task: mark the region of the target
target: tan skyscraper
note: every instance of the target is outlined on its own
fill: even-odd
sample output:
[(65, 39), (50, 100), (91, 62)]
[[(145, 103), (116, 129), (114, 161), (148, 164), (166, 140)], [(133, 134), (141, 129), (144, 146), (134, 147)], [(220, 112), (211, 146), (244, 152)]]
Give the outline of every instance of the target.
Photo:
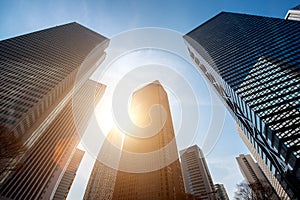
[[(175, 137), (169, 105), (167, 93), (159, 82), (156, 81), (138, 90), (133, 94), (130, 109), (133, 121), (140, 127), (144, 127), (150, 124), (161, 128), (157, 133), (151, 136), (148, 135), (144, 132), (139, 133), (141, 137), (137, 137), (126, 134), (124, 140), (123, 149), (120, 161), (120, 169), (118, 172), (113, 196), (113, 200), (168, 200), (179, 199), (184, 192), (183, 184)], [(148, 114), (151, 107), (156, 104), (163, 106), (165, 115), (161, 109), (153, 115), (152, 122)], [(167, 160), (176, 154), (177, 158), (169, 164)], [(135, 154), (144, 155), (144, 160), (143, 158), (132, 156)], [(159, 152), (150, 157), (149, 155), (154, 152)], [(172, 145), (168, 148), (164, 149), (168, 144)], [(163, 114), (165, 117), (165, 123), (163, 123)], [(124, 169), (132, 169), (129, 171), (124, 171)], [(137, 165), (136, 172), (134, 170)], [(144, 173), (140, 171), (144, 169)], [(137, 166), (144, 166), (140, 168)]]
[[(92, 113), (94, 104), (99, 101), (106, 87), (88, 79), (105, 57), (104, 51), (108, 44), (108, 39), (76, 23), (71, 23), (5, 40), (0, 42), (0, 86), (1, 102), (0, 121), (1, 129), (5, 129), (7, 135), (13, 135), (19, 138), (26, 147), (26, 151), (18, 157), (1, 159), (14, 166), (10, 163), (19, 163), (19, 170), (8, 170), (4, 162), (0, 163), (1, 177), (0, 194), (1, 198), (29, 200), (40, 199), (51, 199), (61, 178), (79, 141), (78, 131), (85, 130)], [(73, 117), (75, 112), (77, 116)]]
[(242, 154), (237, 157), (236, 158), (241, 171), (244, 177), (252, 190), (256, 196), (257, 199), (275, 199), (273, 200), (279, 199), (275, 192), (273, 188), (265, 176), (262, 171), (249, 154), (245, 155)]
[(180, 151), (182, 171), (185, 189), (185, 192), (193, 195), (200, 199), (213, 200), (217, 199), (216, 193), (212, 179), (207, 165), (202, 151), (197, 145), (195, 145)]
[(290, 198), (276, 178), (273, 174), (272, 171), (270, 171), (268, 166), (266, 165), (264, 161), (261, 157), (257, 151), (251, 144), (247, 137), (243, 132), (240, 127), (236, 124), (237, 129), (238, 133), (242, 139), (245, 144), (249, 149), (254, 158), (257, 162), (264, 175), (265, 175), (268, 180), (268, 181), (272, 186), (274, 188), (274, 192), (282, 199), (289, 200)]

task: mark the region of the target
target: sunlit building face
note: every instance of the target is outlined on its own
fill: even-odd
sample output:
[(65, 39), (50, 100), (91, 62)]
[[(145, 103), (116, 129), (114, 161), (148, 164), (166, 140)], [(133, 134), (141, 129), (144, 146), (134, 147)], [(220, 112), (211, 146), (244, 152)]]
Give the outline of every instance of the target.
[[(143, 87), (135, 92), (132, 96), (130, 111), (133, 122), (140, 127), (146, 127), (150, 125), (156, 127), (158, 131), (155, 134), (151, 133), (143, 132), (139, 135), (125, 134), (123, 147), (113, 195), (113, 199), (176, 199), (176, 196), (183, 195), (184, 193), (183, 183), (178, 156), (178, 154), (173, 127), (169, 105), (167, 94), (162, 85), (157, 80)], [(178, 157), (171, 163), (166, 162), (174, 155)], [(156, 109), (151, 111), (155, 105), (161, 105)], [(171, 147), (164, 148), (171, 143)], [(134, 154), (144, 155), (139, 157)], [(157, 153), (152, 155), (153, 151)]]

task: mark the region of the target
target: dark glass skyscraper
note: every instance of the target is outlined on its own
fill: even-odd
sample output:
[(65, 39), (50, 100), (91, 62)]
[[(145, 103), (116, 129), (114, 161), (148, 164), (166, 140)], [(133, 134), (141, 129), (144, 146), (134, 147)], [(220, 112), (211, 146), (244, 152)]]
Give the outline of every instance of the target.
[(300, 185), (300, 100), (300, 75), (300, 23), (296, 21), (240, 14), (222, 12), (190, 32), (184, 37), (192, 58), (218, 93), (244, 133), (270, 170), (276, 177), (291, 198), (299, 197)]
[[(103, 44), (103, 48), (98, 53), (97, 58), (94, 57), (94, 65), (104, 54), (104, 48), (107, 43), (107, 39), (100, 35), (76, 23), (73, 23), (64, 25), (1, 41), (0, 44), (0, 67), (1, 108), (0, 125), (5, 127), (10, 131), (18, 135), (24, 135), (33, 124), (39, 119), (65, 96), (72, 88), (76, 78), (79, 68), (90, 52), (99, 44)], [(96, 66), (86, 66), (86, 72), (92, 68)]]
[[(12, 199), (50, 199), (54, 194), (54, 190), (64, 171), (72, 153), (79, 142), (78, 130), (84, 130), (93, 111), (93, 103), (99, 101), (106, 87), (89, 79), (89, 77), (105, 57), (104, 51), (108, 44), (108, 40), (104, 37), (76, 23), (72, 23), (8, 39), (0, 42), (0, 89), (1, 97), (0, 124), (7, 134), (13, 134), (21, 139), (27, 150), (20, 158), (7, 159), (7, 162), (17, 162), (22, 164), (22, 169), (18, 171), (7, 171), (5, 166), (0, 166), (2, 171), (1, 176), (0, 196)], [(74, 99), (83, 104), (74, 108)], [(74, 119), (74, 111), (81, 114)]]

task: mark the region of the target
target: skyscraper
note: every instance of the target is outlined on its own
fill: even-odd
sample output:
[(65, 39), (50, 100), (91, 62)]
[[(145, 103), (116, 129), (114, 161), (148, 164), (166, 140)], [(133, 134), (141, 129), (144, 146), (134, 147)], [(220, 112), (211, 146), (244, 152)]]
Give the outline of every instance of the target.
[(277, 195), (279, 197), (286, 200), (290, 199), (289, 196), (284, 189), (275, 176), (266, 164), (260, 155), (252, 145), (250, 141), (249, 141), (247, 137), (237, 124), (237, 129), (238, 133), (243, 141), (246, 145), (254, 158), (257, 162), (264, 175), (265, 175), (270, 183), (274, 189), (274, 191)]
[(97, 45), (102, 45), (102, 48), (98, 48), (97, 56), (90, 57), (90, 66), (84, 66), (82, 71), (91, 73), (97, 66), (93, 65), (98, 61), (103, 60), (105, 55), (104, 50), (108, 43), (106, 38), (76, 23), (68, 24), (40, 31), (5, 40), (0, 42), (1, 80), (1, 118), (0, 123), (10, 131), (17, 135), (27, 135), (31, 136), (31, 132), (27, 132), (37, 120), (42, 120), (43, 114), (47, 116), (47, 111), (52, 110), (51, 107), (59, 103), (63, 98), (72, 88), (77, 76), (85, 74), (77, 74), (82, 63)]
[(180, 151), (181, 159), (181, 164), (184, 183), (186, 193), (189, 193), (200, 199), (214, 200), (218, 198), (216, 196), (216, 192), (214, 186), (209, 170), (202, 151), (197, 145), (195, 145)]
[[(13, 199), (51, 199), (53, 196), (62, 176), (66, 169), (68, 163), (71, 158), (72, 153), (79, 142), (78, 128), (75, 121), (72, 110), (73, 108), (73, 103), (71, 99), (66, 106), (61, 110), (55, 118), (48, 126), (41, 135), (20, 160), (20, 162), (24, 163), (24, 166), (21, 172), (15, 172), (10, 174), (2, 184), (0, 190), (1, 195)], [(104, 89), (103, 85), (95, 83), (94, 81), (87, 81), (85, 85), (78, 91), (82, 105), (80, 108), (81, 117), (75, 120), (80, 121), (82, 128), (87, 126), (90, 117), (93, 110), (90, 104), (94, 94), (93, 95), (94, 84), (98, 84), (96, 95), (100, 97), (103, 93)]]
[(224, 185), (222, 184), (216, 184), (214, 185), (215, 187), (217, 198), (219, 200), (229, 200), (229, 198), (225, 189)]
[(300, 129), (300, 112), (299, 108), (300, 94), (299, 87), (300, 81), (299, 76), (300, 50), (300, 23), (296, 21), (249, 15), (222, 12), (190, 32), (184, 37), (192, 58), (219, 95), (251, 144), (291, 198), (299, 198), (300, 184), (300, 138), (298, 133)]
[[(108, 134), (99, 152), (98, 157), (94, 164), (92, 172), (89, 179), (87, 187), (85, 191), (84, 200), (96, 200), (100, 199), (111, 200), (113, 196), (113, 193), (116, 180), (117, 173), (117, 169), (112, 166), (108, 166), (108, 162), (112, 165), (118, 166), (119, 161), (121, 153), (122, 138), (122, 134), (117, 128), (113, 128)], [(115, 162), (114, 164), (111, 162)]]
[[(113, 199), (118, 200), (122, 199), (127, 200), (141, 199), (146, 200), (172, 200), (181, 198), (184, 194), (184, 190), (177, 148), (167, 94), (162, 85), (157, 80), (134, 92), (132, 96), (130, 111), (134, 122), (142, 128), (152, 123), (152, 126), (161, 127), (155, 135), (147, 137), (144, 132), (139, 133), (142, 137), (135, 137), (124, 133), (124, 140), (122, 152), (113, 195)], [(153, 115), (151, 120), (148, 114), (151, 107), (156, 104), (163, 106), (166, 119), (163, 124), (163, 114), (161, 109)], [(168, 160), (174, 155), (177, 159), (173, 160), (168, 163)], [(140, 158), (133, 155), (142, 155)], [(153, 152), (157, 154), (149, 156)], [(146, 171), (138, 171), (142, 169)], [(137, 167), (142, 165), (142, 168)]]
[(273, 187), (271, 185), (259, 167), (254, 161), (250, 155), (244, 155), (242, 154), (237, 157), (236, 158), (241, 171), (244, 177), (255, 195), (257, 199), (272, 199), (276, 200), (277, 199), (279, 200), (279, 198), (274, 191)]
[[(72, 153), (79, 141), (78, 130), (84, 130), (93, 111), (94, 103), (100, 99), (104, 91), (104, 86), (88, 79), (105, 57), (104, 51), (108, 44), (108, 40), (104, 37), (76, 23), (72, 23), (5, 40), (0, 42), (1, 84), (1, 126), (6, 128), (7, 133), (20, 137), (27, 150), (21, 157), (9, 160), (7, 162), (20, 162), (23, 166), (21, 171), (3, 172), (1, 179), (0, 195), (12, 199), (49, 199), (53, 194), (55, 188), (64, 171)], [(81, 106), (74, 107), (74, 101), (82, 102)], [(76, 119), (73, 113), (81, 113)], [(5, 170), (5, 165), (0, 167)]]
[(71, 160), (67, 166), (66, 170), (63, 174), (62, 178), (59, 182), (58, 186), (53, 197), (53, 200), (62, 200), (66, 199), (67, 196), (72, 184), (76, 174), (76, 172), (79, 166), (84, 154), (84, 151), (81, 150), (76, 148), (76, 149), (71, 158)]

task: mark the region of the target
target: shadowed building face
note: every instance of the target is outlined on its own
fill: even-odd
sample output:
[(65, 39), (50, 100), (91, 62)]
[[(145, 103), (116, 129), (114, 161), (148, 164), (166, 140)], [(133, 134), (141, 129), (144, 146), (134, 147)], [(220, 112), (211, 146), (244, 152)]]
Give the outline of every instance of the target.
[[(76, 23), (71, 23), (9, 39), (0, 42), (0, 95), (1, 102), (0, 125), (6, 127), (10, 133), (20, 137), (28, 149), (19, 161), (24, 165), (20, 173), (15, 171), (7, 172), (0, 166), (1, 173), (0, 182), (1, 182), (0, 195), (11, 199), (51, 199), (60, 180), (72, 153), (79, 141), (78, 131), (83, 131), (87, 125), (94, 108), (94, 103), (102, 97), (105, 86), (94, 81), (88, 80), (92, 73), (105, 58), (104, 51), (108, 44), (108, 39)], [(75, 109), (73, 100), (80, 103)], [(80, 114), (74, 117), (74, 113)], [(20, 159), (15, 157), (14, 161)]]
[(299, 80), (300, 51), (300, 23), (296, 21), (240, 14), (222, 12), (190, 32), (184, 37), (192, 58), (218, 93), (246, 137), (267, 166), (269, 172), (276, 177), (287, 194), (292, 198), (299, 197), (300, 185), (300, 140), (299, 136), (300, 126), (300, 112), (299, 107), (300, 101)]

